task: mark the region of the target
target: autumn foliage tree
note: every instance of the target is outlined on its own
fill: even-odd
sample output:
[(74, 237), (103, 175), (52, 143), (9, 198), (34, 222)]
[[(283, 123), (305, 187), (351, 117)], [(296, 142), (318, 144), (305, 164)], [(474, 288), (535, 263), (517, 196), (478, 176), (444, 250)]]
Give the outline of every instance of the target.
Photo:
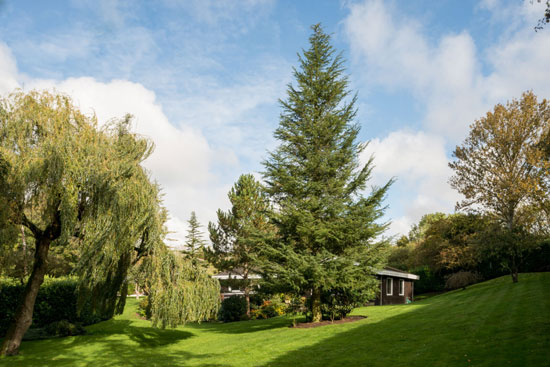
[[(454, 174), (450, 180), (451, 186), (464, 195), (465, 199), (456, 205), (458, 209), (467, 209), (480, 210), (496, 219), (504, 232), (495, 245), (503, 256), (504, 264), (509, 271), (514, 282), (518, 281), (518, 269), (529, 241), (526, 235), (533, 226), (538, 213), (543, 213), (547, 208), (549, 192), (548, 179), (550, 166), (546, 150), (548, 133), (550, 126), (550, 106), (547, 100), (537, 101), (537, 97), (531, 92), (525, 92), (520, 100), (513, 100), (505, 105), (497, 104), (492, 111), (471, 125), (469, 137), (453, 151), (456, 159), (448, 165), (454, 170)], [(548, 223), (542, 225), (547, 227)]]
[[(158, 186), (150, 180), (148, 173), (141, 164), (152, 151), (152, 143), (130, 131), (131, 116), (100, 127), (95, 118), (82, 114), (68, 96), (36, 91), (25, 93), (20, 91), (0, 100), (0, 244), (7, 246), (17, 243), (23, 225), (28, 244), (32, 246), (33, 260), (23, 297), (0, 350), (0, 356), (17, 354), (21, 339), (31, 324), (35, 300), (49, 265), (49, 255), (52, 249), (75, 246), (78, 256), (73, 272), (81, 278), (80, 303), (89, 300), (96, 311), (104, 319), (122, 311), (126, 297), (128, 268), (139, 262), (150, 275), (148, 280), (152, 293), (154, 319), (160, 326), (177, 324), (217, 310), (218, 283), (175, 258), (164, 243), (166, 212), (161, 204)], [(190, 277), (200, 285), (186, 290), (181, 289)], [(182, 305), (189, 304), (190, 314), (182, 316)]]

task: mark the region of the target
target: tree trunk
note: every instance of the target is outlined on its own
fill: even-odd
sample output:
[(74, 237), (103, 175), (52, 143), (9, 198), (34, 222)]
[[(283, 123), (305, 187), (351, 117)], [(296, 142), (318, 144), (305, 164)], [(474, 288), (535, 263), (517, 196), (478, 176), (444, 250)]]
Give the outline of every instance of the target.
[(512, 265), (510, 269), (513, 283), (517, 283), (519, 279), (519, 269), (517, 265), (516, 257), (514, 255), (512, 258)]
[(8, 356), (18, 354), (22, 338), (32, 323), (33, 310), (39, 288), (43, 282), (47, 269), (47, 256), (51, 242), (51, 238), (37, 238), (36, 243), (35, 259), (32, 272), (28, 280), (14, 319), (7, 332), (0, 350), (0, 356)]
[(320, 322), (322, 319), (321, 304), (321, 292), (319, 288), (315, 287), (312, 290), (312, 322), (315, 323)]
[(249, 319), (251, 316), (250, 307), (250, 303), (249, 288), (247, 287), (245, 287), (245, 291), (246, 309), (246, 314)]
[(24, 226), (21, 226), (22, 245), (23, 255), (23, 278), (21, 279), (25, 279), (27, 276), (28, 271), (27, 264), (27, 247), (25, 233)]
[(248, 282), (248, 272), (245, 272), (243, 278), (245, 284), (244, 291), (245, 298), (246, 302), (246, 312), (247, 318), (250, 318), (251, 314), (250, 316), (250, 290)]

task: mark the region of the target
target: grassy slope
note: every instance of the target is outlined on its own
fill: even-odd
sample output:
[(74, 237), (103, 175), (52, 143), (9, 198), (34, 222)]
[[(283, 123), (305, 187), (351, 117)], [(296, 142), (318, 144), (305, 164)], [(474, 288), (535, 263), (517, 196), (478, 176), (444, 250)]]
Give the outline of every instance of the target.
[(187, 326), (173, 330), (158, 330), (150, 327), (149, 322), (134, 317), (136, 302), (131, 300), (125, 314), (112, 320), (88, 327), (89, 335), (23, 343), (20, 356), (0, 360), (0, 366), (235, 366), (550, 366), (550, 273), (521, 274), (519, 284), (512, 284), (508, 276), (473, 286), (465, 291), (456, 291), (407, 305), (360, 308), (353, 313), (369, 316), (366, 320), (348, 324), (334, 325), (311, 329), (289, 329), (290, 319), (284, 318), (224, 324), (213, 323)]

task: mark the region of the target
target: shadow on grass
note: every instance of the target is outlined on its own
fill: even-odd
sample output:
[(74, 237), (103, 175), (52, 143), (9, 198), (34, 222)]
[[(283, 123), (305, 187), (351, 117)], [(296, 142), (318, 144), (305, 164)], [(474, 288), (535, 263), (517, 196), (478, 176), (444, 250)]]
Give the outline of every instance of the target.
[[(173, 329), (163, 330), (151, 327), (133, 326), (132, 320), (110, 320), (88, 327), (88, 334), (75, 337), (48, 339), (39, 341), (24, 342), (19, 356), (0, 359), (0, 366), (41, 366), (45, 367), (72, 366), (186, 366), (192, 361), (196, 366), (197, 360), (215, 357), (215, 354), (196, 354), (176, 348), (170, 347), (181, 341), (191, 338), (195, 335), (186, 331)], [(202, 366), (217, 367), (225, 367), (225, 364), (218, 364), (198, 363)]]
[[(543, 298), (541, 280), (531, 282), (532, 278), (525, 275), (519, 287), (507, 278), (476, 285), (465, 291), (455, 291), (439, 296), (435, 296), (412, 305), (378, 306), (361, 309), (356, 314), (369, 314), (368, 320), (348, 327), (314, 344), (286, 353), (263, 366), (474, 366), (542, 366), (550, 360), (550, 340), (545, 336), (547, 332), (544, 320), (550, 302), (531, 302), (532, 295)], [(550, 298), (550, 287), (543, 292)], [(545, 279), (550, 281), (550, 273)]]
[(139, 348), (153, 348), (173, 344), (185, 339), (192, 337), (192, 333), (185, 331), (173, 329), (161, 329), (150, 327), (132, 326), (132, 320), (110, 320), (105, 322), (102, 328), (97, 330), (93, 329), (89, 331), (88, 335), (95, 339), (104, 337), (107, 335), (123, 334), (129, 337), (129, 339), (139, 344)]
[(283, 316), (273, 318), (264, 320), (254, 320), (235, 322), (224, 323), (216, 322), (210, 322), (198, 324), (189, 324), (185, 327), (200, 329), (209, 332), (225, 334), (245, 334), (269, 330), (284, 327), (289, 327), (292, 323), (292, 319)]

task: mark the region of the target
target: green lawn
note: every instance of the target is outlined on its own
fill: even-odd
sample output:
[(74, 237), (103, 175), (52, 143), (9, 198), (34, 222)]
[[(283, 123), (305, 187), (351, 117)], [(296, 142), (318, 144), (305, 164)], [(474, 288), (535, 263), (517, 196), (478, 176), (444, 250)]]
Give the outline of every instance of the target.
[(369, 316), (360, 322), (309, 329), (290, 329), (291, 320), (283, 317), (272, 319), (225, 324), (213, 323), (194, 324), (173, 330), (159, 330), (150, 327), (150, 323), (135, 317), (136, 300), (129, 300), (125, 314), (112, 320), (88, 327), (86, 336), (23, 342), (20, 356), (0, 359), (0, 366), (256, 366), (550, 366), (550, 273), (521, 274), (519, 284), (512, 284), (509, 276), (478, 284), (465, 291), (456, 291), (436, 296), (408, 305), (359, 308), (353, 314)]

